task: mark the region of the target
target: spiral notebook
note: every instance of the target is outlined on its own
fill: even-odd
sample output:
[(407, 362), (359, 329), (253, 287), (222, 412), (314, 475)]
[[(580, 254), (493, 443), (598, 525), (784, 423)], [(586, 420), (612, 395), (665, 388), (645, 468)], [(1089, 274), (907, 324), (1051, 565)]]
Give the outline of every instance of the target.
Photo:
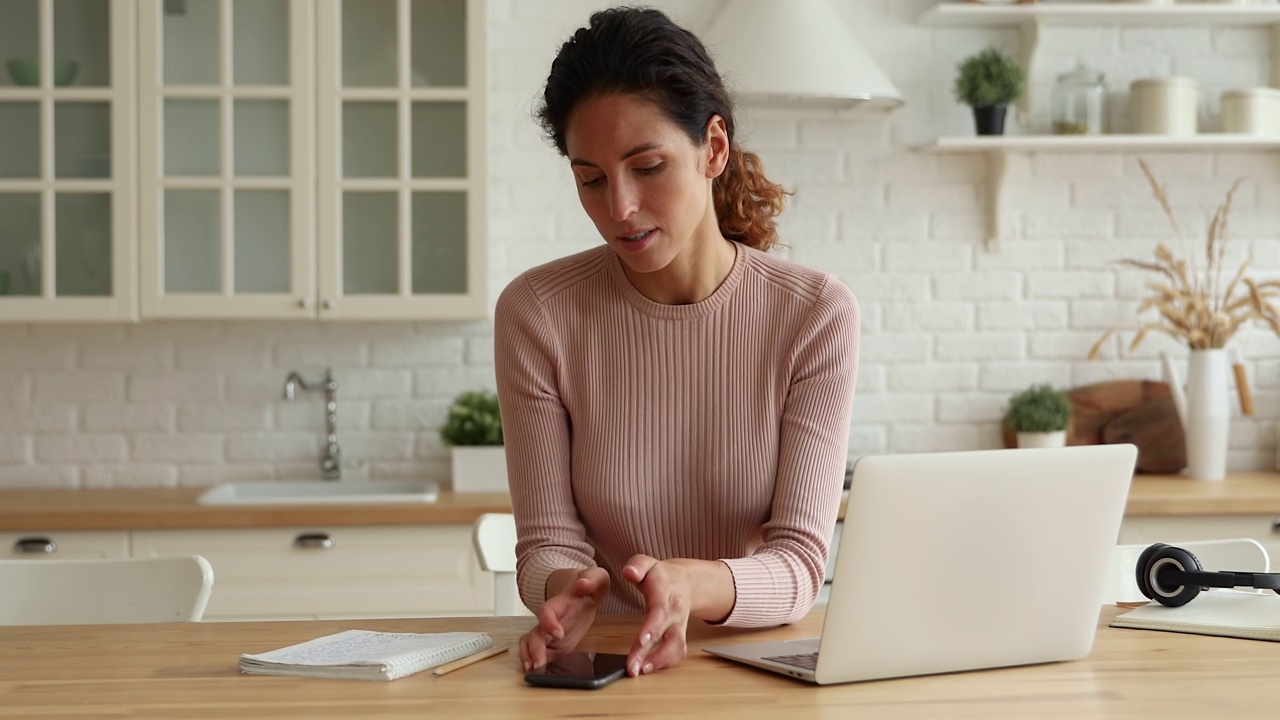
[(1280, 642), (1280, 596), (1273, 593), (1262, 594), (1229, 590), (1209, 590), (1201, 593), (1186, 606), (1171, 608), (1153, 602), (1118, 616), (1109, 624), (1113, 627), (1143, 629)]
[(418, 634), (349, 630), (263, 653), (241, 655), (238, 666), (242, 672), (252, 674), (389, 681), (417, 673), (489, 649), (493, 643), (489, 634), (477, 632), (457, 632)]

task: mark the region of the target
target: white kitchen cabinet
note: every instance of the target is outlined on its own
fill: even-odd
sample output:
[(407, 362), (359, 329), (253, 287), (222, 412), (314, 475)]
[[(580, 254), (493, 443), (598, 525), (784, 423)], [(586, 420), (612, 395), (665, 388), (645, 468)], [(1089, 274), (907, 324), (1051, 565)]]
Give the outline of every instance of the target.
[(314, 61), (312, 0), (187, 0), (178, 3), (144, 0), (139, 4), (139, 186), (141, 241), (141, 311), (143, 317), (309, 317), (314, 315)]
[(141, 311), (146, 318), (479, 319), (487, 312), (487, 76), (484, 0), (142, 0), (139, 13), (140, 83)]
[(214, 570), (214, 589), (205, 614), (205, 620), (260, 620), (479, 615), (493, 613), (493, 576), (480, 570), (470, 542), (471, 525), (369, 526), (153, 530), (132, 530), (132, 556), (141, 557), (199, 554), (208, 559)]
[(829, 548), (829, 553), (825, 569), (823, 586), (820, 590), (818, 598), (815, 604), (815, 608), (820, 609), (825, 608), (829, 599), (830, 590), (834, 575), (835, 565), (843, 527), (843, 520), (836, 522)]
[(322, 319), (482, 319), (487, 311), (487, 94), (486, 3), (482, 0), (327, 0), (319, 4), (317, 41), (320, 56), (317, 123), (319, 175), (319, 312)]
[(47, 531), (0, 531), (0, 548), (4, 548), (0, 558), (9, 559), (60, 559), (125, 558), (129, 556), (129, 534), (127, 530), (98, 530), (90, 531), (53, 530)]
[[(1256, 540), (1263, 545), (1271, 559), (1273, 567), (1280, 563), (1280, 532), (1277, 528), (1280, 518), (1274, 515), (1207, 515), (1203, 516), (1173, 516), (1127, 517), (1122, 524), (1119, 542), (1125, 544), (1175, 543), (1181, 541), (1247, 538)], [(1211, 570), (1229, 570), (1232, 568), (1205, 568)]]
[(830, 543), (824, 578), (827, 583), (830, 583), (834, 576), (835, 565), (843, 527), (843, 520), (836, 523)]
[(6, 0), (0, 25), (0, 57), (6, 62), (0, 73), (0, 321), (61, 320), (129, 320), (137, 318), (135, 176), (133, 151), (135, 130), (134, 1), (126, 0)]

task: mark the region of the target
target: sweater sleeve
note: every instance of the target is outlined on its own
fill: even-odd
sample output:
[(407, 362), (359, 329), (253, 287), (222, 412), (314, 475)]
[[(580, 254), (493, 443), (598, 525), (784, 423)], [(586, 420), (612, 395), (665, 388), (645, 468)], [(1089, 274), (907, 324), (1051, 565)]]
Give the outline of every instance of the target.
[(570, 419), (561, 399), (558, 380), (559, 362), (555, 338), (549, 329), (541, 303), (525, 275), (512, 282), (499, 297), (495, 313), (495, 365), (512, 502), (517, 525), (517, 582), (523, 604), (536, 612), (544, 602), (547, 579), (556, 569), (595, 567), (594, 550), (587, 541), (585, 530), (574, 503), (570, 480)]
[(860, 319), (857, 301), (846, 286), (829, 278), (794, 342), (787, 390), (781, 417), (778, 465), (771, 514), (763, 529), (764, 544), (750, 557), (723, 560), (732, 572), (737, 602), (723, 625), (743, 627), (775, 625), (799, 620), (811, 609), (824, 582), (827, 558), (842, 491), (844, 470), (847, 462), (850, 415), (857, 372)]

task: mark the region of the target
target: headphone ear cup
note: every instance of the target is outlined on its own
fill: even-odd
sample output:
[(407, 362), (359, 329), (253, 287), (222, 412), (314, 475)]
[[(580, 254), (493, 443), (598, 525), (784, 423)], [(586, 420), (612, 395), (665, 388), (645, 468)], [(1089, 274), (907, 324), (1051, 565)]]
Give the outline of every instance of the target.
[(1202, 570), (1198, 559), (1187, 550), (1172, 546), (1162, 546), (1152, 552), (1144, 565), (1147, 585), (1152, 591), (1150, 597), (1163, 605), (1170, 607), (1185, 606), (1201, 592), (1201, 586), (1191, 584), (1171, 585), (1159, 583), (1159, 577), (1162, 571), (1169, 568), (1188, 572), (1196, 572)]
[(1154, 599), (1155, 595), (1154, 591), (1148, 579), (1148, 572), (1147, 567), (1154, 553), (1169, 545), (1161, 543), (1154, 543), (1142, 551), (1136, 563), (1135, 570), (1135, 577), (1137, 586), (1144, 596), (1150, 599)]

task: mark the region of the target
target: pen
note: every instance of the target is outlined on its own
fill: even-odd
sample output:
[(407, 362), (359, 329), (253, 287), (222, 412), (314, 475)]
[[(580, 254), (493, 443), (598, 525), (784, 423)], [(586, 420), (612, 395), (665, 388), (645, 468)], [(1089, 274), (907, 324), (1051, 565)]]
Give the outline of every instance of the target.
[(493, 648), (437, 667), (433, 672), (434, 675), (439, 676), (467, 666), (502, 653), (506, 653), (510, 646), (506, 645)]

